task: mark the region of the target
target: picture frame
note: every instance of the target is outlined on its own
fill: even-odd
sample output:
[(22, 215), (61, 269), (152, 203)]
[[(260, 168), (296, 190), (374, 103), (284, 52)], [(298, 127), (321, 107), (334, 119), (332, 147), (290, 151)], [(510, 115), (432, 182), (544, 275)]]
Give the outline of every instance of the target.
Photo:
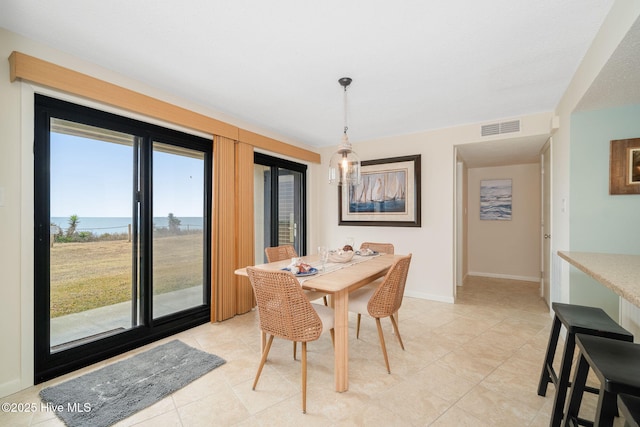
[(357, 186), (350, 186), (338, 187), (338, 195), (339, 225), (370, 226), (421, 227), (421, 155), (411, 155), (390, 158), (362, 161), (361, 166), (362, 183)]
[(480, 180), (480, 220), (512, 220), (512, 179), (493, 179), (491, 180)]
[(610, 140), (610, 162), (609, 193), (611, 195), (640, 194), (640, 138), (612, 140)]

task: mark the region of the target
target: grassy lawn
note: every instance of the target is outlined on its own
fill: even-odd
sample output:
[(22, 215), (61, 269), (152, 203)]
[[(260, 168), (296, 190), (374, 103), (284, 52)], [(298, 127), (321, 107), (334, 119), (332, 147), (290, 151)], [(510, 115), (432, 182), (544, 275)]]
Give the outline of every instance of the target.
[[(56, 243), (51, 250), (50, 277), (51, 289), (51, 318), (131, 300), (132, 273), (131, 268), (132, 244), (123, 240), (115, 241), (76, 243)], [(203, 259), (202, 234), (190, 234), (155, 239), (153, 246), (154, 255), (153, 284), (155, 295), (200, 285), (202, 284)]]

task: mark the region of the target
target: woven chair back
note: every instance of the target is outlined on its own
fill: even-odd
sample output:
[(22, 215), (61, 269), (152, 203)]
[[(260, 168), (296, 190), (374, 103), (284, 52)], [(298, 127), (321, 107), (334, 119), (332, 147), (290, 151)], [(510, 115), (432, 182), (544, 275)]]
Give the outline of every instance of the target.
[(390, 243), (363, 242), (360, 247), (360, 249), (370, 249), (377, 252), (381, 253), (390, 254), (394, 254), (394, 245)]
[(297, 342), (305, 342), (317, 340), (322, 331), (322, 322), (294, 275), (287, 271), (272, 271), (247, 267), (247, 272), (255, 294), (258, 310), (260, 326), (261, 330), (268, 334)]
[(265, 248), (265, 252), (267, 259), (269, 263), (279, 261), (290, 259), (298, 256), (298, 255), (295, 249), (292, 245), (283, 245), (281, 246), (273, 247), (269, 247)]
[(411, 260), (412, 253), (397, 260), (392, 266), (385, 276), (381, 283), (370, 298), (367, 308), (369, 313), (372, 317), (381, 318), (387, 317), (398, 311), (402, 303), (406, 280)]

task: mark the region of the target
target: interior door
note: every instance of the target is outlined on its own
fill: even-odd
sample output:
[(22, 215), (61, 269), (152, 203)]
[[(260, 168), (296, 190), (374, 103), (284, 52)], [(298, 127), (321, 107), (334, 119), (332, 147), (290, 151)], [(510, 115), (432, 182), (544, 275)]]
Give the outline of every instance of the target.
[(550, 307), (550, 285), (551, 230), (551, 137), (542, 149), (541, 158), (541, 170), (542, 188), (541, 195), (542, 199), (541, 204), (542, 208), (541, 241), (542, 255), (541, 294), (548, 306)]

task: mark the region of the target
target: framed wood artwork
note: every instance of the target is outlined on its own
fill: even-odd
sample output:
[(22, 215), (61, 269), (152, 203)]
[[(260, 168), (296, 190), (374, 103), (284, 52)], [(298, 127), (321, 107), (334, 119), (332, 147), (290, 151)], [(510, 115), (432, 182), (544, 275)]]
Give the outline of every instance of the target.
[(640, 194), (640, 138), (613, 140), (610, 143), (610, 166), (609, 189), (609, 194), (613, 195), (632, 194)]

